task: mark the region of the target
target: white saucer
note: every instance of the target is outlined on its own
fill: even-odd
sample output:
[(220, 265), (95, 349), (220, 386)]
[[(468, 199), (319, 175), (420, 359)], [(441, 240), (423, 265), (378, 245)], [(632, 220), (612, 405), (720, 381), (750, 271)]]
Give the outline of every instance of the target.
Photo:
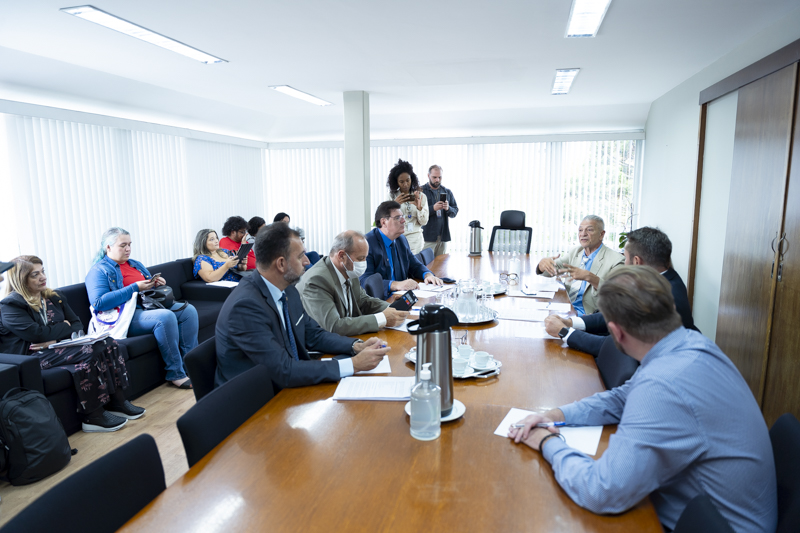
[[(464, 404), (455, 398), (453, 401), (453, 407), (451, 411), (450, 415), (441, 418), (441, 422), (447, 422), (451, 421), (456, 420), (463, 416), (466, 410), (466, 408)], [(410, 416), (410, 401), (405, 404), (405, 410), (406, 414)]]
[(473, 356), (473, 358), (470, 359), (469, 366), (473, 368), (477, 372), (489, 370), (496, 369), (499, 365), (497, 360), (493, 359), (484, 367), (478, 366)]

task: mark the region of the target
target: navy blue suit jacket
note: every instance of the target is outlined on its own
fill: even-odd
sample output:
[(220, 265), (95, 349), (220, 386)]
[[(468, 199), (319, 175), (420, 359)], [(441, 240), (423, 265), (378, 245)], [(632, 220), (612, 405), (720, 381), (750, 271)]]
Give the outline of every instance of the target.
[(274, 385), (278, 388), (306, 386), (326, 381), (337, 381), (341, 378), (337, 361), (311, 360), (308, 350), (331, 354), (351, 354), (353, 339), (325, 331), (306, 313), (296, 287), (291, 285), (285, 289), (299, 360), (295, 360), (291, 354), (289, 339), (280, 319), (278, 308), (261, 276), (256, 272), (245, 277), (227, 298), (219, 314), (216, 326), (217, 369), (214, 383), (217, 387), (259, 363), (270, 369)]
[[(606, 339), (603, 337), (609, 335), (605, 320), (602, 314), (598, 312), (582, 316), (587, 331), (574, 331), (567, 340), (569, 346), (597, 357)], [(679, 274), (670, 267), (663, 275), (670, 283), (677, 312), (681, 317), (684, 328), (699, 331), (694, 324), (688, 300), (687, 290)]]
[[(383, 285), (384, 293), (382, 298), (387, 299), (391, 293), (390, 287), (391, 281), (391, 268), (389, 264), (387, 253), (380, 230), (376, 228), (365, 235), (369, 246), (369, 253), (366, 260), (367, 266), (365, 273), (360, 278), (360, 285), (364, 288), (366, 279), (373, 274), (378, 273), (383, 279)], [(411, 252), (407, 239), (402, 234), (394, 241), (396, 253), (394, 260), (395, 281), (401, 281), (411, 279), (423, 280), (426, 273), (430, 272)]]

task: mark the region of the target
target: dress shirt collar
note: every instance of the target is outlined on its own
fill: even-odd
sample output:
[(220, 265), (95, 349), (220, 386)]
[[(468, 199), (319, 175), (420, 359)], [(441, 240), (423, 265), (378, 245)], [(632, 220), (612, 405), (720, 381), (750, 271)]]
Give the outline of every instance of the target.
[(273, 298), (274, 302), (278, 305), (280, 305), (280, 299), (284, 293), (268, 280), (263, 275), (259, 274), (261, 278), (264, 282), (270, 293)]
[(603, 243), (601, 243), (599, 247), (596, 250), (587, 256), (585, 249), (584, 250), (584, 256), (588, 257), (588, 260), (591, 261), (594, 259), (603, 247)]
[(331, 263), (332, 267), (333, 266), (335, 272), (336, 272), (339, 282), (340, 286), (344, 287), (344, 285), (348, 278), (343, 275), (342, 274), (338, 268), (336, 264), (334, 264), (332, 260)]
[(382, 238), (385, 246), (388, 250), (389, 247), (394, 241), (390, 239), (379, 229), (377, 229), (377, 230)]
[(674, 349), (686, 341), (687, 336), (691, 335), (692, 331), (681, 326), (663, 338), (651, 348), (640, 363), (640, 368), (644, 368), (649, 363), (674, 351)]

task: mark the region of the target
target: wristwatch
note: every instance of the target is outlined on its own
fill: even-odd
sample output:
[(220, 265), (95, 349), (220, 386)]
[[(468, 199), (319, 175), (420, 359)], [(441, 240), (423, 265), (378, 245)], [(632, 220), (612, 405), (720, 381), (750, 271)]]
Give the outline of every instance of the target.
[(363, 343), (364, 341), (360, 339), (355, 339), (355, 340), (351, 346), (352, 354), (356, 356), (356, 352), (354, 348), (356, 343)]
[(558, 334), (559, 338), (563, 339), (570, 333), (571, 329), (572, 328), (563, 327), (559, 332)]

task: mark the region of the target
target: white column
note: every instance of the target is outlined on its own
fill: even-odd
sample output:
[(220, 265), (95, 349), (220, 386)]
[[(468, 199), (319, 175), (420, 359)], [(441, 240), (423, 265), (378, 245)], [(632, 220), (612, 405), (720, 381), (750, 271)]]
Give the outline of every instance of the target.
[(345, 197), (345, 228), (365, 232), (370, 229), (372, 218), (370, 211), (370, 136), (369, 109), (369, 94), (364, 91), (351, 91), (343, 93), (344, 99), (344, 156), (345, 178), (344, 188), (346, 192)]

